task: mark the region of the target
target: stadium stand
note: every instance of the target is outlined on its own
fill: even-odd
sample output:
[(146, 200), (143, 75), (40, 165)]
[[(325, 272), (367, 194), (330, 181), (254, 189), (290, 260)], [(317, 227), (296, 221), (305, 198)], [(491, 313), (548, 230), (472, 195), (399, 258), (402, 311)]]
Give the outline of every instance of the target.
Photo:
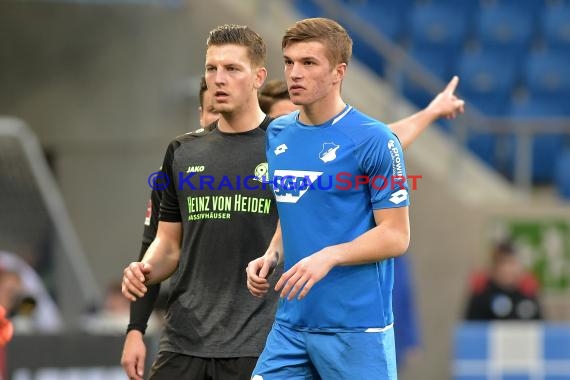
[[(509, 179), (517, 181), (516, 174), (526, 170), (515, 170), (517, 162), (526, 161), (517, 157), (519, 132), (526, 128), (533, 129), (529, 160), (532, 172), (528, 177), (537, 185), (559, 184), (554, 179), (554, 163), (568, 143), (568, 125), (558, 121), (553, 131), (544, 132), (537, 129), (544, 117), (555, 123), (555, 119), (570, 117), (570, 10), (570, 2), (563, 0), (413, 0), (400, 1), (342, 0), (343, 5), (406, 51), (409, 56), (425, 68), (427, 73), (445, 82), (455, 72), (461, 77), (460, 94), (483, 116), (497, 118), (512, 118), (520, 124), (509, 133), (497, 133), (491, 128), (478, 128), (483, 122), (470, 126), (465, 142), (467, 147), (479, 158)], [(434, 94), (418, 81), (414, 74), (402, 69), (396, 77), (395, 84), (403, 96), (419, 107), (424, 107)], [(354, 55), (381, 76), (388, 78), (386, 58), (370, 45), (370, 40), (351, 33), (355, 36)], [(309, 16), (319, 15), (321, 0), (294, 1), (300, 11), (310, 10)]]
[(570, 49), (570, 5), (564, 4), (560, 4), (556, 6), (547, 7), (544, 9), (540, 19), (539, 32), (544, 39), (546, 45), (551, 49), (559, 49), (568, 52)]
[(482, 46), (488, 49), (500, 50), (509, 53), (519, 59), (522, 59), (530, 47), (534, 33), (535, 25), (535, 20), (530, 10), (519, 6), (496, 5), (491, 7), (483, 7), (479, 13), (479, 17), (476, 21), (476, 37)]

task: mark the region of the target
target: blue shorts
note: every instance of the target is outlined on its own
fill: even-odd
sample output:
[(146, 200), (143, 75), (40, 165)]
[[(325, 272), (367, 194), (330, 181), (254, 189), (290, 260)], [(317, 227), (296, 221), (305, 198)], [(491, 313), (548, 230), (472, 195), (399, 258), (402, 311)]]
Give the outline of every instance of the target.
[(379, 332), (353, 332), (327, 333), (299, 331), (274, 323), (269, 335), (264, 349), (252, 374), (252, 380), (317, 380), (321, 379), (332, 380), (365, 380), (369, 379), (380, 380), (397, 380), (397, 375), (394, 336), (394, 331), (391, 327)]

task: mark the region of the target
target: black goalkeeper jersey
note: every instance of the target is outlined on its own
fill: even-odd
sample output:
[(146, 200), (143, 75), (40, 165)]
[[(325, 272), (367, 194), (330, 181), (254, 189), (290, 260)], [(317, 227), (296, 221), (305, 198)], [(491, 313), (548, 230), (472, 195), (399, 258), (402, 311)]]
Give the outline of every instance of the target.
[(259, 128), (243, 133), (224, 133), (216, 129), (203, 135), (192, 133), (177, 138), (168, 147), (162, 169), (171, 182), (163, 192), (160, 208), (160, 221), (182, 223), (183, 229), (182, 251), (178, 268), (171, 278), (165, 329), (161, 341), (160, 350), (204, 357), (232, 357), (259, 356), (274, 318), (278, 294), (272, 291), (264, 299), (253, 297), (247, 289), (245, 268), (249, 262), (265, 252), (276, 228), (277, 212), (271, 188), (261, 180), (267, 171), (265, 152), (265, 129), (271, 119), (267, 117)]

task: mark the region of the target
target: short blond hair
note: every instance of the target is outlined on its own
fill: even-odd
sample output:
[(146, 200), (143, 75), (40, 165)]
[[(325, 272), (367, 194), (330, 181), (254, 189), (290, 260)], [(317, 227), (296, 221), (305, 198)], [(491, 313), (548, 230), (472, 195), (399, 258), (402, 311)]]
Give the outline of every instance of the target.
[(349, 63), (352, 53), (352, 40), (345, 29), (335, 21), (327, 18), (309, 18), (297, 22), (292, 26), (286, 30), (282, 40), (282, 48), (285, 49), (290, 43), (297, 42), (317, 41), (323, 43), (327, 49), (327, 57), (332, 66), (342, 63)]

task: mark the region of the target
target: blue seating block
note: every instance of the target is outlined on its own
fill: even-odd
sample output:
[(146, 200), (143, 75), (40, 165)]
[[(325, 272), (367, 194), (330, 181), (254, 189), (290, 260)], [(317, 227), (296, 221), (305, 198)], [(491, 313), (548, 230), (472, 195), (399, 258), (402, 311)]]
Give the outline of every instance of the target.
[[(558, 193), (562, 198), (570, 201), (570, 150), (567, 150), (560, 155), (556, 163), (556, 169), (554, 182)], [(559, 334), (552, 336), (551, 341), (552, 346), (548, 347), (552, 351), (550, 355), (555, 358), (565, 358), (570, 361), (570, 344), (566, 344), (570, 339), (567, 332), (564, 336)], [(561, 337), (567, 337), (564, 339)]]
[[(532, 143), (532, 178), (534, 183), (551, 183), (554, 178), (554, 164), (564, 148), (564, 136), (559, 134), (536, 134)], [(512, 104), (509, 114), (514, 119), (526, 119), (540, 117), (550, 117), (558, 115), (563, 111), (560, 109), (561, 105), (553, 102), (544, 102), (538, 99), (530, 99), (526, 102)], [(513, 151), (508, 153), (514, 156), (512, 158), (513, 161), (517, 143), (515, 139), (513, 143)]]
[(546, 7), (543, 12), (540, 21), (540, 26), (541, 34), (549, 48), (554, 49), (570, 49), (570, 5), (561, 5), (559, 6), (554, 6)]
[(506, 53), (512, 54), (519, 59), (526, 53), (529, 48), (535, 32), (535, 19), (532, 13), (522, 8), (513, 6), (504, 6), (498, 5), (496, 6), (482, 8), (480, 12), (476, 27), (476, 34), (483, 47), (490, 48), (500, 49)]
[(414, 6), (410, 12), (408, 25), (411, 40), (414, 44), (428, 46), (434, 48), (445, 49), (449, 51), (458, 50), (463, 44), (468, 33), (468, 22), (465, 13), (455, 8), (437, 4), (422, 4)]
[(528, 57), (524, 73), (524, 80), (532, 95), (549, 95), (566, 96), (570, 95), (570, 54), (559, 51), (542, 51), (538, 52), (532, 52)]
[(509, 97), (515, 86), (519, 77), (519, 68), (517, 60), (511, 55), (506, 54), (495, 51), (478, 50), (473, 52), (465, 52), (460, 58), (458, 62), (457, 70), (462, 82), (461, 87), (462, 91), (473, 93), (486, 94), (490, 96)]

